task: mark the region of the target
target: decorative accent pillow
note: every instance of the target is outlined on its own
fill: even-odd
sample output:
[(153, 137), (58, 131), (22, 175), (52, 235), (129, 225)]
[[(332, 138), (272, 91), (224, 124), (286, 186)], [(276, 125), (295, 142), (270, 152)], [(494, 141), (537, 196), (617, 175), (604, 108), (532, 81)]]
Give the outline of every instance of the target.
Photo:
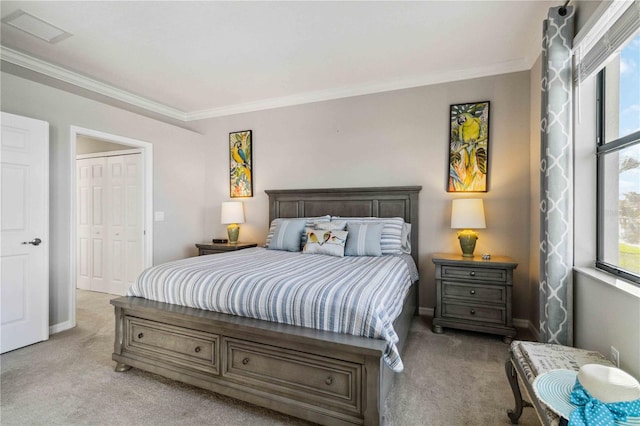
[(382, 223), (358, 223), (352, 222), (347, 224), (348, 237), (345, 248), (345, 256), (382, 256), (381, 245), (381, 236), (384, 224)]
[[(330, 218), (329, 214), (324, 216), (316, 217), (308, 217), (295, 219), (305, 219), (307, 223), (304, 225), (307, 227), (314, 227), (316, 224), (321, 223), (330, 222)], [(295, 220), (293, 219), (276, 218), (271, 222), (269, 230), (266, 238), (265, 247), (269, 249), (270, 242), (273, 236), (277, 223), (283, 220)], [(306, 240), (306, 234), (303, 232), (301, 240), (300, 249), (302, 249)]]
[(306, 229), (307, 239), (303, 252), (309, 254), (323, 254), (341, 257), (345, 256), (344, 255), (348, 232), (339, 230), (328, 230)]
[(347, 226), (347, 221), (345, 220), (335, 220), (337, 221), (326, 222), (316, 223), (315, 228), (315, 229), (322, 230), (345, 230)]
[(306, 219), (282, 219), (277, 222), (271, 239), (267, 248), (275, 250), (282, 250), (295, 252), (300, 251), (300, 244), (303, 232), (305, 228), (307, 221)]
[(388, 218), (366, 217), (340, 217), (334, 216), (330, 219), (346, 220), (348, 224), (353, 222), (360, 223), (383, 223), (383, 228), (380, 241), (382, 254), (403, 254), (403, 242), (402, 238), (403, 232), (404, 219), (399, 217)]

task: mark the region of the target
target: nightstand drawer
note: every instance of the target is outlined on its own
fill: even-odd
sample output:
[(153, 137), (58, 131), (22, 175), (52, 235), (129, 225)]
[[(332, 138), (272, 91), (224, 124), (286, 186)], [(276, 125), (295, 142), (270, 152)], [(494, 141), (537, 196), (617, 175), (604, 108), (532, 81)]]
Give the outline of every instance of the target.
[(507, 282), (507, 271), (504, 269), (479, 267), (479, 268), (442, 265), (441, 272), (441, 279), (449, 279), (473, 281), (482, 281)]
[(239, 243), (218, 243), (196, 244), (198, 251), (198, 256), (214, 254), (219, 254), (241, 250), (256, 247), (258, 243), (237, 242)]
[(449, 299), (456, 299), (474, 302), (478, 301), (502, 304), (506, 303), (506, 289), (504, 286), (496, 285), (489, 285), (469, 284), (457, 282), (443, 281), (442, 284), (442, 297)]
[(472, 320), (475, 322), (480, 322), (504, 325), (506, 322), (506, 313), (504, 307), (490, 307), (486, 306), (460, 303), (443, 302), (441, 316), (444, 318), (451, 318), (467, 320)]
[(224, 253), (223, 251), (215, 250), (203, 249), (199, 249), (199, 255), (203, 255), (216, 254)]

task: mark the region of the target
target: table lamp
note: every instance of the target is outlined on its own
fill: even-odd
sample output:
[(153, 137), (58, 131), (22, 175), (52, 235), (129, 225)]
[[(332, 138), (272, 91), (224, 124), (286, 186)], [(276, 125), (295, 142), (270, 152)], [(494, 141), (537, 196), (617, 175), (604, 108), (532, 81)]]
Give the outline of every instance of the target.
[(237, 243), (239, 234), (239, 223), (244, 223), (244, 215), (242, 202), (236, 201), (232, 201), (228, 202), (223, 202), (221, 210), (221, 224), (228, 224), (227, 228), (229, 243), (233, 244)]
[(457, 233), (461, 248), (463, 253), (462, 257), (473, 257), (473, 254), (478, 236), (478, 233), (471, 229), (482, 229), (486, 228), (484, 211), (482, 199), (457, 199), (452, 202), (451, 229), (464, 229)]

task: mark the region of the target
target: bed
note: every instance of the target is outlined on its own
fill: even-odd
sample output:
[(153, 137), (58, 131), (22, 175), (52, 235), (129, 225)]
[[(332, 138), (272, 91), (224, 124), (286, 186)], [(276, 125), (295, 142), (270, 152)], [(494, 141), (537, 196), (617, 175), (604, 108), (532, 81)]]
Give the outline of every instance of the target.
[[(314, 422), (322, 424), (357, 424), (376, 425), (382, 423), (384, 402), (392, 384), (394, 374), (383, 356), (389, 347), (388, 341), (244, 317), (129, 296), (112, 300), (115, 310), (115, 343), (112, 358), (117, 362), (116, 371), (122, 372), (134, 367)], [(411, 256), (418, 265), (418, 194), (421, 187), (404, 187), (291, 190), (269, 190), (269, 219), (313, 217), (325, 215), (348, 217), (401, 217), (410, 225)], [(417, 313), (418, 285), (416, 281), (408, 290), (393, 326), (398, 338), (395, 346), (401, 354), (412, 317)]]

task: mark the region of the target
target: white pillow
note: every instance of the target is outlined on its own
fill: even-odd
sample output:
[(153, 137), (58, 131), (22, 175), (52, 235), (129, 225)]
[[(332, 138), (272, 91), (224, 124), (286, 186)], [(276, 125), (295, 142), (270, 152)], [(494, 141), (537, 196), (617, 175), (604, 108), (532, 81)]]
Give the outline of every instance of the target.
[(411, 224), (409, 223), (404, 223), (402, 235), (402, 252), (406, 254), (411, 254)]
[(315, 229), (322, 230), (345, 230), (347, 226), (347, 221), (345, 220), (334, 220), (336, 221), (326, 222), (321, 222), (317, 223), (316, 222)]

